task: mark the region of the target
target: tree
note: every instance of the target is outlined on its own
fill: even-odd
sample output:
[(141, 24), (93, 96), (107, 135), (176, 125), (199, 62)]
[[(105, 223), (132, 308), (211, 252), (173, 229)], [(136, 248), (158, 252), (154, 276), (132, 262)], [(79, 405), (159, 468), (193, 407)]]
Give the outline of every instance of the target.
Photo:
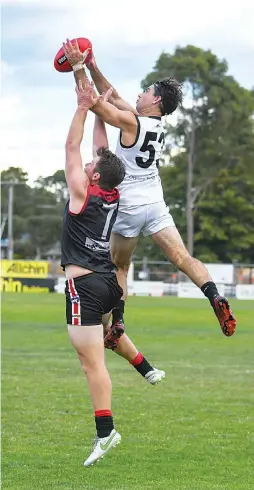
[[(232, 166), (232, 162), (237, 162), (240, 157), (244, 167), (247, 165), (246, 156), (253, 153), (253, 122), (254, 102), (253, 91), (249, 91), (241, 87), (232, 77), (227, 74), (227, 64), (225, 60), (220, 61), (211, 51), (205, 51), (194, 46), (188, 46), (184, 48), (177, 47), (173, 55), (162, 53), (156, 63), (153, 71), (141, 82), (144, 89), (158, 79), (170, 76), (177, 78), (183, 85), (186, 97), (183, 106), (178, 109), (176, 126), (166, 125), (167, 144), (165, 153), (170, 155), (172, 165), (180, 165), (186, 177), (182, 179), (182, 185), (185, 179), (185, 200), (181, 202), (186, 214), (188, 251), (193, 254), (195, 226), (194, 220), (201, 202), (208, 194), (209, 188), (218, 177), (220, 170)], [(173, 157), (172, 149), (178, 149), (178, 155)], [(180, 174), (178, 175), (179, 183), (181, 180)], [(174, 173), (172, 167), (169, 173)]]
[[(30, 213), (31, 206), (32, 202), (31, 189), (28, 183), (28, 176), (27, 172), (24, 172), (23, 169), (16, 167), (10, 167), (9, 169), (2, 171), (1, 175), (1, 179), (2, 185), (5, 182), (12, 182), (16, 184), (14, 188), (13, 211), (14, 216), (18, 215), (24, 218)], [(3, 185), (2, 186), (2, 191), (1, 210), (2, 214), (6, 213), (8, 208), (8, 185)]]
[(60, 240), (62, 227), (62, 216), (51, 214), (46, 214), (38, 216), (30, 216), (27, 223), (27, 229), (29, 236), (30, 240), (29, 241), (33, 244), (36, 256), (37, 259), (41, 258), (42, 253), (45, 254), (50, 247)]
[(55, 197), (57, 202), (60, 203), (65, 203), (68, 198), (68, 188), (66, 183), (65, 174), (64, 170), (57, 170), (53, 175), (46, 177), (39, 177), (36, 182), (36, 187), (40, 188), (44, 188), (47, 191), (52, 193)]
[(223, 168), (208, 190), (206, 198), (200, 202), (199, 213), (197, 219), (197, 227), (196, 238), (198, 242), (199, 256), (202, 260), (207, 261), (211, 255), (212, 250), (216, 259), (225, 262), (248, 262), (250, 263), (254, 261), (254, 180), (252, 175), (243, 177), (244, 168), (239, 161), (236, 165), (235, 161), (230, 168)]
[[(57, 242), (60, 241), (63, 216), (63, 209), (65, 204), (66, 184), (62, 171), (57, 172), (52, 176), (44, 178), (39, 178), (34, 187), (28, 184), (28, 174), (20, 168), (11, 167), (7, 170), (2, 172), (2, 181), (17, 183), (14, 188), (13, 209), (13, 225), (14, 245), (15, 257), (17, 253), (17, 258), (38, 258)], [(2, 215), (7, 213), (8, 203), (8, 186), (2, 185)], [(3, 238), (7, 238), (7, 227), (4, 228)]]

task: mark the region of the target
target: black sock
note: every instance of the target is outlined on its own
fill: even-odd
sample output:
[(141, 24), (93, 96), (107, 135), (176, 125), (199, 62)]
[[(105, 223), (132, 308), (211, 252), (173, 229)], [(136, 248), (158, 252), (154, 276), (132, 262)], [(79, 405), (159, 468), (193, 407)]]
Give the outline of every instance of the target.
[(143, 356), (140, 352), (139, 352), (135, 359), (132, 361), (131, 362), (131, 363), (136, 370), (144, 377), (150, 371), (155, 370)]
[(109, 436), (109, 435), (114, 428), (113, 419), (113, 417), (111, 416), (95, 416), (95, 421), (97, 434), (99, 438), (103, 438)]
[(124, 323), (124, 312), (125, 302), (124, 300), (120, 300), (118, 304), (112, 311), (112, 325), (120, 321)]
[(206, 282), (201, 288), (201, 290), (203, 293), (209, 300), (211, 304), (212, 306), (213, 304), (214, 297), (219, 295), (219, 293), (216, 286), (214, 282), (210, 281), (208, 282)]

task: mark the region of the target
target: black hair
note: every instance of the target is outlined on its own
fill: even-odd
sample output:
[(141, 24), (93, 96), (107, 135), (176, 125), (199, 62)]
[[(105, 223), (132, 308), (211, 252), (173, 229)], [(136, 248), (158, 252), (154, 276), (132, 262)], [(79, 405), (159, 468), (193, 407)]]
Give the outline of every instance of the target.
[(107, 148), (102, 147), (97, 150), (97, 154), (100, 158), (96, 165), (95, 171), (100, 172), (100, 178), (98, 184), (100, 187), (106, 190), (112, 190), (122, 182), (124, 178), (125, 174), (125, 166), (123, 162), (113, 153)]
[(155, 82), (154, 85), (155, 95), (161, 97), (161, 101), (160, 108), (162, 115), (172, 114), (182, 102), (182, 85), (176, 80), (172, 78), (166, 78), (162, 80)]

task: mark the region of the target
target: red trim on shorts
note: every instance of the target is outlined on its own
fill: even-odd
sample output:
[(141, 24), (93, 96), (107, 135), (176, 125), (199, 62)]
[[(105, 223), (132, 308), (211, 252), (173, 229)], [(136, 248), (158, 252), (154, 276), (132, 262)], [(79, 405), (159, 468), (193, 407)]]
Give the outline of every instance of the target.
[(135, 358), (131, 361), (130, 360), (130, 364), (132, 364), (134, 366), (138, 365), (143, 361), (144, 357), (140, 352), (139, 352)]
[(68, 280), (69, 290), (71, 297), (75, 296), (75, 291), (74, 280), (72, 279), (70, 279)]
[(68, 279), (68, 284), (70, 296), (72, 307), (72, 322), (71, 324), (75, 326), (81, 325), (81, 310), (80, 299), (75, 287), (74, 279)]
[(112, 411), (110, 410), (97, 410), (94, 412), (94, 416), (97, 417), (113, 416), (112, 415)]

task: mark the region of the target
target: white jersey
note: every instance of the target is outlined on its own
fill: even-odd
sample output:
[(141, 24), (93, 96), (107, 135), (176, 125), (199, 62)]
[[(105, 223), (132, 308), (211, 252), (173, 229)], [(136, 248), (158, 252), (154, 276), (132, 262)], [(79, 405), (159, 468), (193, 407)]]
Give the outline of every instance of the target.
[(116, 155), (124, 162), (126, 173), (124, 180), (118, 187), (120, 194), (120, 207), (128, 205), (144, 205), (159, 202), (163, 200), (163, 192), (158, 170), (159, 162), (164, 142), (164, 133), (161, 118), (154, 116), (140, 116), (136, 118), (138, 122), (136, 141), (132, 146), (128, 147), (121, 144), (121, 131), (118, 140), (116, 150)]

